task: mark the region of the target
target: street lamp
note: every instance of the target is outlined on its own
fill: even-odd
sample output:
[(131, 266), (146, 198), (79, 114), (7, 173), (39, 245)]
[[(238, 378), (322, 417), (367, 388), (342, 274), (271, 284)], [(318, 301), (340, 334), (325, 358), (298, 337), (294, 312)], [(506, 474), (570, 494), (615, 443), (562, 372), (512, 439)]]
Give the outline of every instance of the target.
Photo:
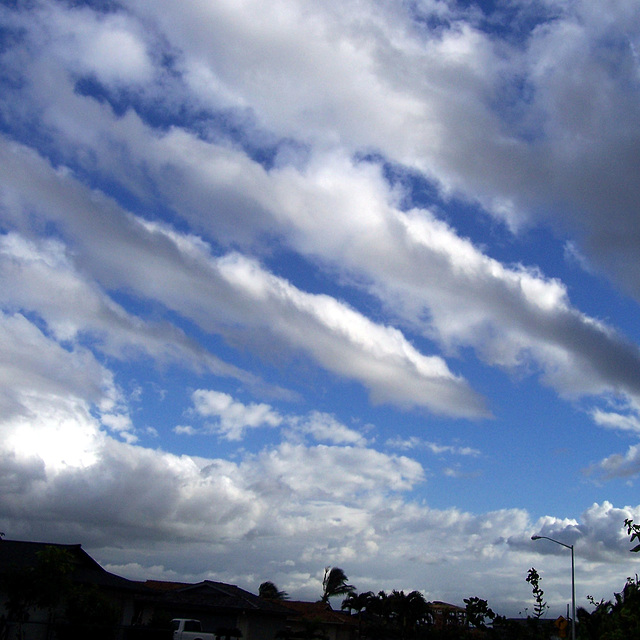
[(533, 540), (546, 539), (571, 550), (571, 569), (572, 591), (572, 640), (575, 640), (575, 620), (576, 616), (575, 607), (575, 584), (574, 545), (568, 545), (564, 543), (546, 536), (534, 535), (530, 538)]

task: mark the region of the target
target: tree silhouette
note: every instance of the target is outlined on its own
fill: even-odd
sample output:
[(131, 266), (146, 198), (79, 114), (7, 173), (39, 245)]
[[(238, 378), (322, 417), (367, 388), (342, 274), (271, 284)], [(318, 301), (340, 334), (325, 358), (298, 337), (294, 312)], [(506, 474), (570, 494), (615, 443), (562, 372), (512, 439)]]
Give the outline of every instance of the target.
[(266, 581), (259, 585), (259, 591), (258, 596), (264, 599), (277, 600), (286, 600), (290, 597), (286, 591), (280, 591), (274, 583), (270, 581)]
[(463, 600), (466, 606), (466, 614), (468, 622), (474, 627), (481, 629), (486, 629), (485, 619), (494, 620), (496, 616), (492, 609), (488, 607), (488, 601), (476, 597), (471, 597)]
[(593, 597), (587, 596), (588, 600), (595, 606), (595, 610), (590, 613), (583, 608), (578, 609), (577, 615), (580, 625), (579, 638), (586, 640), (623, 640), (640, 637), (640, 584), (637, 577), (633, 579), (629, 577), (621, 593), (614, 593), (614, 600), (595, 602)]
[(430, 611), (428, 603), (420, 592), (415, 590), (407, 594), (402, 591), (393, 590), (388, 599), (392, 620), (394, 620), (400, 629), (400, 637), (405, 638), (413, 634), (418, 626), (426, 626), (430, 621)]
[(533, 566), (529, 571), (526, 580), (532, 587), (532, 592), (535, 600), (534, 613), (535, 618), (538, 619), (542, 616), (548, 607), (546, 602), (544, 600), (544, 593), (540, 586), (541, 577)]
[(343, 600), (341, 608), (343, 610), (347, 609), (351, 615), (352, 611), (357, 611), (358, 623), (358, 637), (361, 637), (362, 633), (362, 611), (369, 608), (376, 597), (371, 591), (370, 591), (359, 594), (352, 592)]
[(349, 610), (349, 612), (355, 611), (358, 613), (368, 608), (375, 597), (372, 591), (370, 591), (358, 594), (354, 591), (346, 596), (342, 603), (341, 610)]
[(348, 579), (346, 575), (342, 569), (337, 567), (326, 567), (325, 570), (322, 584), (323, 588), (323, 593), (321, 598), (321, 602), (328, 603), (330, 598), (334, 596), (345, 595), (355, 591), (355, 587), (347, 583)]
[(388, 594), (382, 591), (375, 595), (370, 595), (366, 608), (367, 614), (367, 626), (365, 636), (369, 638), (397, 638), (404, 640), (411, 638), (422, 638), (428, 632), (428, 628), (432, 621), (432, 614), (429, 604), (421, 593), (415, 590), (407, 594), (403, 591), (394, 590)]
[[(625, 519), (624, 523), (627, 528), (627, 534), (630, 535), (630, 542), (636, 540), (640, 541), (640, 524), (634, 524), (633, 519)], [(639, 544), (629, 550), (632, 552), (640, 552), (640, 544)]]

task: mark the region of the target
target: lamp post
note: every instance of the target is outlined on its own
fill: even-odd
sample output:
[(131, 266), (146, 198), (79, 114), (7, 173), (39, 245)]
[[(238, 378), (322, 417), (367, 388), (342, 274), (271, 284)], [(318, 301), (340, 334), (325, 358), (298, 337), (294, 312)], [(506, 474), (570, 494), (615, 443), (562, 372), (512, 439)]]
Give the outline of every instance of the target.
[(572, 591), (572, 625), (571, 629), (572, 635), (572, 640), (575, 640), (575, 620), (576, 616), (575, 607), (575, 576), (574, 553), (574, 545), (568, 545), (564, 543), (546, 536), (534, 535), (530, 538), (533, 540), (546, 539), (571, 550), (571, 569)]

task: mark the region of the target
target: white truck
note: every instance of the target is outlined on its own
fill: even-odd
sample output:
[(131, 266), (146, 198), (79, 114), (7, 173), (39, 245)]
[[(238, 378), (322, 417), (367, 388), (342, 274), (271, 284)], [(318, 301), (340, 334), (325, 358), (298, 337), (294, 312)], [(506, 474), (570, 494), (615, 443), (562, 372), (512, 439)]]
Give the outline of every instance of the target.
[(173, 640), (216, 640), (216, 635), (212, 633), (203, 632), (200, 620), (192, 619), (172, 619)]

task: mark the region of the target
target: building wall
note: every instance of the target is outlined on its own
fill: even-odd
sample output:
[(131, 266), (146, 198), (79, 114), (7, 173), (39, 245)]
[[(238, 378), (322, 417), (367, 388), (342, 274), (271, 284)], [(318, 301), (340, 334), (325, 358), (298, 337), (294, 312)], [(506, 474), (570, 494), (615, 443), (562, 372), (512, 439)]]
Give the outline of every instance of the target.
[(273, 640), (277, 632), (285, 629), (286, 625), (286, 619), (273, 616), (250, 614), (246, 613), (238, 618), (238, 626), (241, 630), (243, 634), (243, 640)]

